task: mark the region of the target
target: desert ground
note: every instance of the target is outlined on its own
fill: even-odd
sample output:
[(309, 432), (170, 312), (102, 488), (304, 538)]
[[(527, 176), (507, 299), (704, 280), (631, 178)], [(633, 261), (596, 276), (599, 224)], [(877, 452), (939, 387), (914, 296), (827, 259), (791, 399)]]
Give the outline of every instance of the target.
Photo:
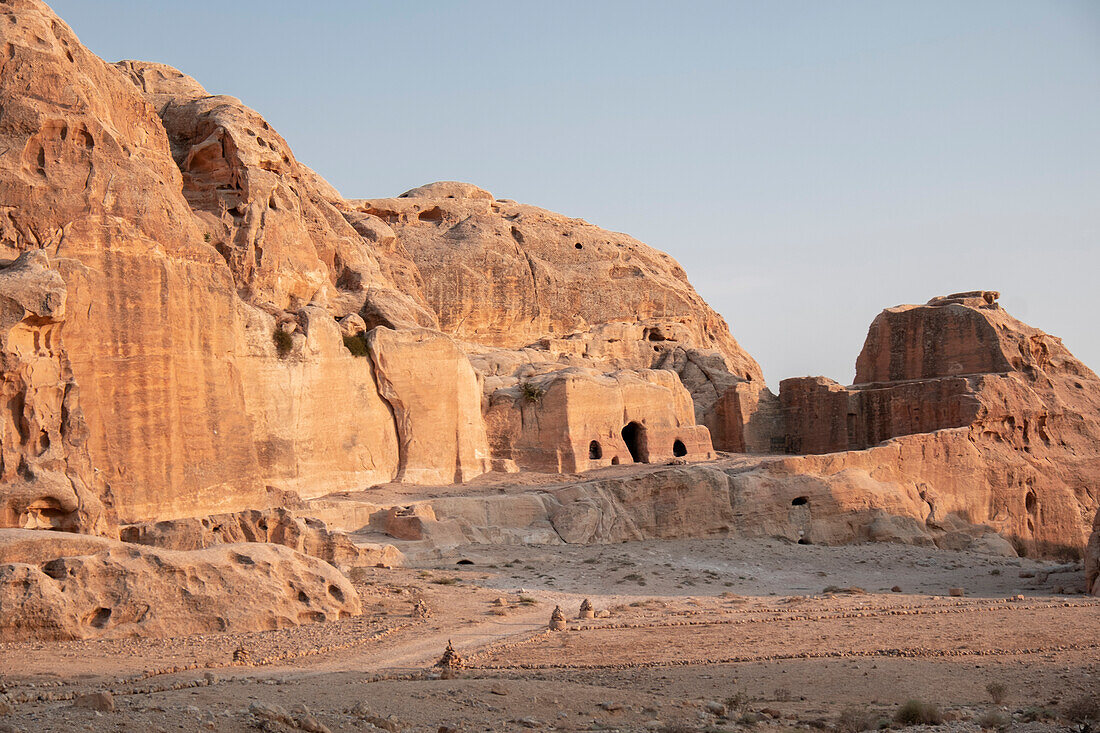
[[(10, 643), (0, 647), (1, 679), (14, 708), (0, 725), (24, 731), (360, 730), (457, 731), (841, 729), (893, 721), (901, 704), (916, 699), (938, 707), (946, 726), (959, 730), (1008, 725), (1018, 729), (1065, 727), (1074, 710), (1100, 698), (1100, 600), (1082, 595), (1080, 566), (889, 544), (824, 547), (769, 540), (715, 538), (564, 547), (472, 546), (427, 567), (358, 569), (352, 577), (365, 602), (362, 617), (264, 632), (155, 639)], [(434, 667), (451, 641), (462, 661), (454, 671)], [(550, 632), (546, 625), (556, 605), (567, 615), (567, 630)], [(596, 619), (576, 618), (585, 598), (595, 606)]]

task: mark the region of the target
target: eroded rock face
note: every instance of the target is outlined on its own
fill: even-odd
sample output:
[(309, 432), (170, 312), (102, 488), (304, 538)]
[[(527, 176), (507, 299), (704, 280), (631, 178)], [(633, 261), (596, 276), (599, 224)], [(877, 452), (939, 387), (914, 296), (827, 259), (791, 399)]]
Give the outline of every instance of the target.
[(217, 545), (249, 542), (279, 544), (337, 566), (354, 566), (362, 564), (359, 550), (344, 533), (330, 531), (323, 521), (307, 517), (299, 517), (283, 507), (275, 507), (265, 510), (249, 510), (235, 513), (130, 525), (121, 530), (122, 541), (166, 549), (185, 551), (202, 549)]
[(481, 389), (477, 376), (465, 355), (448, 336), (427, 330), (394, 331), (380, 326), (369, 333), (367, 343), (381, 394), (391, 408), (397, 428), (399, 447), (399, 464), (396, 480), (417, 483), (459, 483), (489, 470), (491, 466), (489, 447), (481, 414)]
[(706, 460), (714, 457), (708, 430), (695, 424), (692, 399), (675, 374), (662, 370), (619, 371), (608, 374), (574, 367), (533, 377), (492, 393), (486, 416), (494, 456), (512, 460), (523, 469), (570, 473), (611, 465), (658, 462), (678, 458), (686, 460)]
[(0, 248), (9, 258), (31, 249), (44, 249), (67, 286), (66, 318), (61, 338), (87, 425), (87, 451), (123, 513), (181, 512), (200, 506), (214, 508), (254, 496), (260, 489), (253, 450), (238, 436), (247, 434), (239, 383), (226, 355), (232, 351), (235, 296), (232, 279), (222, 257), (206, 243), (181, 192), (182, 181), (159, 118), (130, 81), (85, 49), (47, 6), (35, 0), (17, 0), (0, 6), (0, 47), (5, 48), (0, 73), (0, 147), (16, 152), (0, 157), (0, 201), (5, 202)]
[(996, 292), (978, 291), (933, 299), (927, 305), (890, 308), (875, 319), (857, 364), (857, 385), (842, 387), (824, 377), (787, 380), (780, 386), (788, 453), (836, 453), (835, 462), (861, 461), (858, 454), (841, 454), (877, 446), (871, 454), (881, 461), (878, 473), (892, 472), (898, 481), (923, 483), (942, 514), (956, 512), (973, 522), (991, 523), (1028, 553), (1073, 556), (1087, 541), (1088, 520), (1100, 502), (1093, 478), (1100, 470), (1100, 379), (1066, 350), (1060, 340), (1018, 321), (998, 306)]
[(1086, 591), (1100, 597), (1100, 510), (1098, 510), (1093, 525), (1092, 533), (1085, 554)]
[(391, 230), (423, 278), (423, 293), (444, 332), (474, 344), (516, 350), (531, 347), (581, 360), (585, 367), (613, 369), (670, 369), (678, 374), (696, 401), (697, 421), (710, 427), (717, 447), (743, 447), (742, 425), (719, 419), (713, 409), (721, 396), (740, 382), (764, 383), (759, 365), (730, 336), (727, 324), (693, 290), (680, 266), (671, 258), (623, 234), (608, 232), (581, 220), (510, 201), (494, 200), (490, 193), (469, 184), (444, 182), (421, 186), (396, 198), (347, 201), (359, 217), (370, 217), (373, 228)]
[(221, 545), (189, 552), (163, 550), (93, 537), (6, 529), (0, 531), (0, 641), (57, 640), (131, 636), (159, 636), (226, 631), (260, 631), (359, 614), (362, 608), (352, 584), (329, 564), (278, 545), (264, 544)]
[(111, 535), (115, 530), (113, 518), (104, 503), (110, 501), (108, 489), (94, 474), (86, 448), (88, 433), (80, 406), (79, 392), (60, 338), (65, 317), (66, 287), (60, 275), (49, 267), (48, 257), (42, 250), (30, 250), (0, 271), (0, 425), (0, 527), (38, 528)]

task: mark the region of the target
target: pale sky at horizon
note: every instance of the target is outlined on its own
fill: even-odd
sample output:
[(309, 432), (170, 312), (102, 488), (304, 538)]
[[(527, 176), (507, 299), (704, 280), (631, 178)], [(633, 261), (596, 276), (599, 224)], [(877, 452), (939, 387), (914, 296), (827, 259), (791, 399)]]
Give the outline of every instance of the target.
[(1057, 336), (1093, 370), (1100, 365), (1100, 2), (991, 0), (963, 2), (795, 1), (646, 3), (366, 2), (54, 0), (50, 4), (90, 49), (109, 61), (131, 58), (168, 63), (197, 78), (211, 93), (234, 95), (261, 113), (296, 153), (349, 198), (389, 196), (434, 180), (459, 180), (633, 236), (676, 257), (701, 295), (728, 320), (733, 334), (761, 364), (773, 391), (786, 376), (825, 375), (847, 384), (871, 319), (883, 308), (961, 290), (997, 289), (1010, 313)]

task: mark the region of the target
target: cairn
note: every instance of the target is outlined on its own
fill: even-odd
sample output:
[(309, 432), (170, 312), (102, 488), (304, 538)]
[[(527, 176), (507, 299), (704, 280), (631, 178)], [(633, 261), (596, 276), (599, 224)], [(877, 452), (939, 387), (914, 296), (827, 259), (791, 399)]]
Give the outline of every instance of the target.
[(449, 639), (448, 644), (441, 658), (436, 662), (435, 667), (440, 668), (441, 672), (440, 679), (449, 679), (455, 676), (458, 670), (462, 669), (464, 665), (462, 658), (454, 648), (452, 643)]
[(416, 618), (427, 618), (431, 616), (431, 610), (423, 599), (418, 599), (414, 606), (412, 615)]
[(252, 659), (251, 653), (242, 645), (236, 648), (233, 653), (233, 661), (237, 663), (251, 663)]
[(595, 613), (593, 605), (590, 600), (586, 598), (583, 601), (580, 606), (578, 618), (581, 619), (592, 619), (595, 617)]
[(559, 606), (555, 606), (550, 619), (549, 628), (552, 631), (566, 630), (566, 620), (564, 615)]

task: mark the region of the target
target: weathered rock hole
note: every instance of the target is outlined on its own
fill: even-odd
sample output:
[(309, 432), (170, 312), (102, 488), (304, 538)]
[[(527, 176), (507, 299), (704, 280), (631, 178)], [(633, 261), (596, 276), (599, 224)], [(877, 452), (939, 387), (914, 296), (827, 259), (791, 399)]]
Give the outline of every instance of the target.
[(303, 591), (298, 591), (298, 601), (302, 603), (309, 604), (310, 602), (310, 597)]
[(337, 586), (331, 583), (328, 587), (328, 591), (329, 595), (333, 597), (337, 601), (341, 603), (345, 602), (345, 595), (341, 589)]
[(422, 221), (441, 221), (443, 218), (443, 211), (438, 207), (433, 207), (422, 212), (418, 215), (418, 219)]
[(1029, 490), (1025, 497), (1025, 505), (1026, 511), (1030, 514), (1036, 514), (1038, 509), (1037, 497), (1035, 493)]
[(577, 242), (576, 244), (575, 242), (575, 249), (579, 250), (583, 249), (583, 247), (582, 243)]
[(317, 623), (324, 622), (327, 618), (324, 613), (316, 611), (305, 611), (298, 614), (298, 624), (311, 623)]
[(799, 496), (792, 499), (791, 504), (793, 506), (802, 506), (808, 504), (808, 497), (804, 496)]
[(106, 627), (112, 614), (112, 609), (101, 607), (94, 610), (87, 620), (88, 625), (98, 629), (102, 629)]
[(455, 563), (457, 564), (455, 565), (474, 565), (474, 561), (467, 559), (461, 559)]
[(681, 457), (686, 456), (687, 452), (686, 447), (682, 441), (678, 439), (676, 439), (673, 444), (673, 453), (674, 457)]
[(597, 460), (603, 458), (603, 453), (601, 444), (598, 441), (594, 440), (590, 442), (589, 449), (589, 460)]
[(811, 541), (804, 537), (799, 539), (797, 543), (801, 545), (812, 545)]

